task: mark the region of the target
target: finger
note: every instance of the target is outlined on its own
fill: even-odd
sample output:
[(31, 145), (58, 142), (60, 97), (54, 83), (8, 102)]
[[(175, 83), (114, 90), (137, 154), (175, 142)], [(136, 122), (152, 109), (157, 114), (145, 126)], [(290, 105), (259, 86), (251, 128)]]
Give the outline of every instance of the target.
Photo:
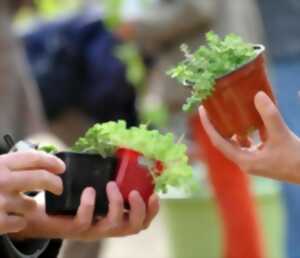
[(92, 225), (95, 207), (96, 199), (96, 192), (94, 188), (90, 187), (88, 187), (82, 193), (80, 206), (78, 209), (77, 214), (74, 221), (74, 227), (73, 232), (80, 233), (85, 231), (88, 230), (91, 225)]
[(129, 228), (128, 228), (126, 233), (129, 234), (136, 234), (142, 230), (144, 225), (144, 222), (146, 218), (146, 206), (140, 194), (136, 191), (132, 191), (129, 196), (130, 211), (129, 214)]
[(144, 229), (147, 229), (150, 225), (153, 220), (157, 215), (159, 211), (160, 207), (159, 200), (158, 196), (155, 194), (151, 196), (148, 203), (148, 209), (146, 218), (144, 222)]
[(10, 214), (19, 215), (23, 215), (28, 213), (35, 209), (37, 206), (37, 204), (32, 198), (25, 196), (21, 194), (15, 194), (15, 195), (7, 197), (5, 207), (3, 207), (9, 215)]
[(0, 225), (3, 225), (1, 226), (0, 227), (0, 233), (3, 234), (11, 233), (15, 233), (19, 232), (25, 228), (27, 224), (25, 219), (23, 217), (14, 215), (2, 215), (0, 218)]
[(215, 129), (211, 123), (208, 118), (205, 110), (203, 106), (202, 105), (199, 109), (200, 118), (204, 128), (214, 146), (223, 152), (225, 156), (234, 161), (238, 161), (237, 160), (243, 153), (240, 149), (228, 141), (225, 140)]
[(61, 195), (63, 191), (63, 183), (60, 177), (57, 176), (45, 170), (30, 170), (28, 171), (23, 171), (15, 172), (11, 173), (12, 178), (10, 186), (13, 191), (22, 192), (27, 192), (39, 190), (43, 190), (48, 191), (56, 195)]
[(263, 92), (259, 92), (255, 97), (255, 104), (256, 108), (260, 115), (266, 128), (267, 134), (270, 140), (271, 139), (277, 139), (282, 138), (283, 133), (287, 131), (288, 130), (281, 116), (279, 111), (275, 105), (267, 94)]
[(107, 216), (107, 218), (112, 227), (117, 227), (122, 223), (124, 211), (124, 201), (116, 183), (112, 182), (110, 182), (107, 186), (107, 192), (109, 204), (109, 212)]
[(64, 162), (52, 155), (47, 154), (42, 152), (34, 151), (28, 151), (24, 152), (18, 152), (6, 154), (0, 157), (0, 163), (6, 167), (11, 170), (16, 170), (43, 169), (55, 173), (63, 173), (65, 169), (65, 165)]
[(2, 164), (1, 163), (0, 161), (0, 170), (1, 178), (3, 174), (10, 174), (11, 171), (4, 165)]

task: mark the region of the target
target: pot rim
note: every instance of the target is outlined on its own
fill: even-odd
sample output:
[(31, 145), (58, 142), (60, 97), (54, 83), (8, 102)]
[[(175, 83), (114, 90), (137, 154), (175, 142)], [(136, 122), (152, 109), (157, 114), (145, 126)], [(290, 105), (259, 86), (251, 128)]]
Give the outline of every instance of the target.
[(85, 153), (70, 151), (61, 151), (54, 154), (56, 156), (61, 155), (65, 155), (69, 156), (72, 155), (74, 157), (81, 157), (79, 156), (84, 157), (82, 156), (89, 157), (96, 157), (96, 156), (101, 158), (103, 159), (107, 159), (111, 158), (109, 159), (115, 158), (115, 156), (109, 156), (105, 157), (105, 158), (100, 155), (101, 154), (95, 153)]
[(247, 62), (241, 65), (234, 70), (224, 74), (224, 75), (218, 77), (216, 80), (217, 81), (221, 80), (240, 70), (248, 65), (253, 62), (260, 56), (265, 52), (266, 48), (263, 44), (253, 44), (253, 47), (256, 53), (256, 55), (255, 57), (251, 59)]

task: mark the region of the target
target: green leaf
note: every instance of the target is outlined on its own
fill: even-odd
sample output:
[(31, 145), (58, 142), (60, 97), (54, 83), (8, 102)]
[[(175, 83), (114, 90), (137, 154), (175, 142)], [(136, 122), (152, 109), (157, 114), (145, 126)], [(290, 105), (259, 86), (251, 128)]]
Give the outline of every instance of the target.
[(39, 146), (38, 150), (41, 151), (45, 152), (49, 154), (53, 154), (58, 152), (58, 148), (57, 150), (56, 146), (52, 145), (41, 145), (43, 146)]

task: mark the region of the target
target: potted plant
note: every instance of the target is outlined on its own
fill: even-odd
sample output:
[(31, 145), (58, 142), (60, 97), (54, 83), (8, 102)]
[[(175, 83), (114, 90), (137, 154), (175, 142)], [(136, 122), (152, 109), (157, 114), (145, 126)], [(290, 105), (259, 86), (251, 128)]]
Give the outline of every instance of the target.
[(157, 130), (150, 130), (144, 125), (128, 129), (124, 121), (97, 124), (88, 130), (86, 134), (78, 140), (69, 152), (58, 152), (51, 146), (42, 146), (40, 149), (54, 154), (66, 162), (66, 172), (61, 176), (64, 184), (64, 192), (60, 197), (55, 196), (50, 193), (46, 193), (46, 209), (49, 214), (64, 214), (71, 215), (75, 214), (80, 202), (80, 196), (84, 188), (88, 186), (94, 187), (97, 193), (96, 208), (95, 214), (100, 215), (105, 215), (108, 210), (108, 206), (106, 192), (106, 186), (109, 181), (116, 181), (123, 196), (125, 201), (125, 208), (130, 208), (128, 204), (128, 195), (133, 190), (137, 190), (141, 195), (146, 203), (154, 190), (165, 192), (167, 191), (168, 186), (189, 188), (191, 182), (192, 184), (192, 170), (188, 163), (188, 159), (186, 153), (186, 146), (180, 143), (176, 143), (172, 134), (161, 135)]
[(274, 100), (272, 90), (266, 73), (264, 53), (266, 48), (261, 45), (253, 45), (245, 42), (238, 36), (234, 34), (229, 34), (223, 40), (213, 32), (206, 33), (207, 46), (202, 46), (193, 53), (189, 49), (185, 44), (181, 47), (185, 55), (185, 59), (167, 73), (172, 77), (176, 79), (185, 87), (190, 87), (192, 92), (191, 96), (187, 101), (183, 108), (186, 112), (196, 105), (204, 105), (212, 123), (221, 135), (226, 138), (231, 138), (234, 134), (244, 138), (255, 129), (262, 129), (262, 121), (254, 105), (254, 96), (260, 91), (264, 91)]

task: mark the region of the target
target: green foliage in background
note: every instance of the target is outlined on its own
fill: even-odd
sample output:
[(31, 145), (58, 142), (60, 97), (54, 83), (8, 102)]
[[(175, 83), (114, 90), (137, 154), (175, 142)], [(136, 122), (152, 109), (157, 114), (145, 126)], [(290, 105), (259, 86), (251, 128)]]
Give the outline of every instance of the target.
[(40, 15), (41, 15), (48, 18), (54, 17), (58, 14), (67, 11), (75, 10), (77, 9), (79, 5), (79, 1), (77, 0), (35, 0), (35, 4)]
[(49, 154), (54, 154), (58, 152), (58, 148), (57, 150), (56, 146), (52, 145), (43, 145), (39, 146), (38, 150), (41, 151), (45, 152)]
[[(141, 91), (145, 82), (146, 72), (146, 68), (138, 48), (134, 42), (127, 42), (117, 47), (115, 53), (118, 58), (126, 67), (126, 72), (127, 80), (139, 91)], [(104, 21), (107, 28), (113, 31), (119, 28), (122, 24), (123, 20), (122, 13), (125, 2), (124, 0), (103, 0), (104, 14)], [(140, 0), (143, 4), (143, 6), (147, 4), (149, 0)]]
[(252, 45), (243, 41), (240, 37), (234, 34), (229, 34), (223, 40), (213, 32), (208, 32), (206, 35), (207, 46), (202, 46), (193, 53), (189, 49), (187, 45), (182, 45), (181, 49), (185, 55), (185, 60), (179, 63), (175, 68), (171, 69), (167, 74), (176, 79), (185, 87), (192, 87), (192, 95), (188, 98), (186, 104), (182, 107), (186, 111), (191, 110), (194, 106), (198, 105), (213, 94), (216, 79), (236, 69), (252, 59), (257, 55)]
[(140, 115), (141, 119), (143, 122), (159, 128), (166, 127), (168, 123), (170, 114), (168, 109), (166, 105), (155, 105), (150, 108), (145, 108), (142, 110)]
[(126, 65), (126, 67), (127, 73), (126, 71), (127, 80), (138, 90), (142, 90), (142, 88), (145, 82), (146, 72), (146, 68), (143, 61), (139, 51), (135, 44), (132, 41), (131, 43), (123, 44), (117, 47), (115, 53), (116, 55), (122, 63)]
[(104, 10), (105, 22), (107, 27), (112, 30), (117, 28), (121, 25), (122, 21), (122, 10), (124, 2), (124, 0), (104, 0), (103, 3)]

